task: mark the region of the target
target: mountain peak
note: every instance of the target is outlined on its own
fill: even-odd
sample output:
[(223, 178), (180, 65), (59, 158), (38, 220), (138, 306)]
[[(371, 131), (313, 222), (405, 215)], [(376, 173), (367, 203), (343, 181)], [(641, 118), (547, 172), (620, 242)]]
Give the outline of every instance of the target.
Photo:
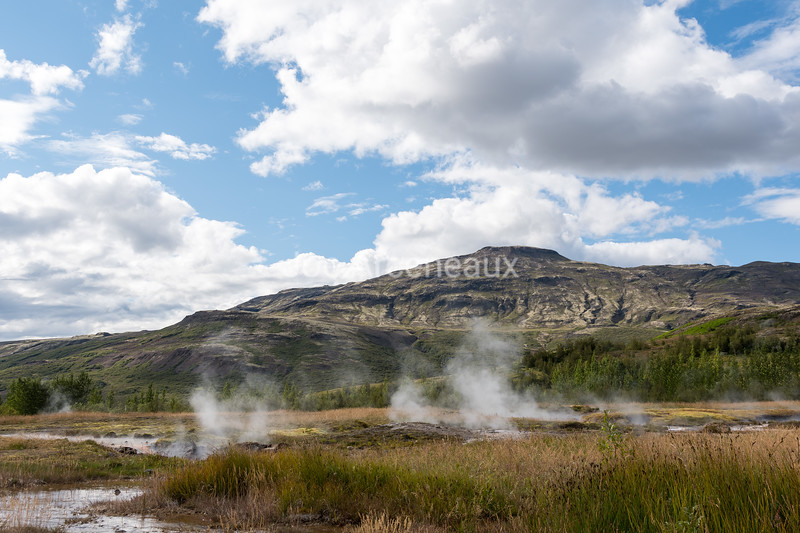
[(559, 261), (569, 261), (571, 260), (563, 256), (556, 251), (549, 249), (525, 246), (487, 246), (467, 256), (480, 256), (489, 255), (493, 256), (524, 257), (532, 259)]

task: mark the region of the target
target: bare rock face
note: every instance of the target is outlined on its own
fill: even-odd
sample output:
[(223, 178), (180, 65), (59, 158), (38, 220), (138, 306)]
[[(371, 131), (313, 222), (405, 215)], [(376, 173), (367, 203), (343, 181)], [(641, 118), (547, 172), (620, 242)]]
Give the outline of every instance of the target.
[(524, 247), (483, 248), (474, 254), (441, 260), (359, 283), (312, 289), (294, 289), (255, 299), (234, 308), (264, 315), (315, 318), (379, 326), (462, 327), (477, 316), (523, 328), (569, 328), (648, 325), (665, 329), (703, 316), (751, 307), (800, 304), (800, 264), (759, 262), (737, 267), (702, 265), (618, 267), (569, 260), (553, 251)]

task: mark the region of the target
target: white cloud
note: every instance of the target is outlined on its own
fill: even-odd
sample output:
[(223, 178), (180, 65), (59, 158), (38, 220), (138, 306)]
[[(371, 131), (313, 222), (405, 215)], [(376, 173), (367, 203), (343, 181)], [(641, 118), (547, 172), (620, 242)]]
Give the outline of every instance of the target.
[(143, 119), (143, 115), (139, 114), (123, 114), (118, 116), (118, 119), (122, 124), (130, 126), (138, 124)]
[(34, 137), (30, 132), (36, 122), (41, 119), (43, 115), (62, 107), (58, 100), (45, 96), (23, 98), (16, 100), (8, 100), (0, 99), (0, 150), (12, 155), (16, 153), (16, 147), (32, 139)]
[[(343, 203), (343, 200), (354, 197), (356, 193), (338, 193), (333, 195), (317, 198), (311, 205), (306, 208), (306, 216), (314, 216), (337, 213), (345, 210), (350, 217), (356, 217), (365, 213), (385, 210), (389, 206), (381, 204), (371, 204), (364, 202), (351, 202)], [(336, 219), (342, 221), (346, 220), (347, 216), (341, 216)]]
[[(210, 0), (197, 19), (223, 29), (219, 46), (228, 61), (273, 65), (285, 96), (283, 107), (263, 110), (259, 126), (240, 134), (239, 143), (247, 150), (268, 152), (251, 170), (260, 175), (278, 174), (320, 152), (352, 151), (358, 156), (376, 153), (398, 164), (468, 152), (484, 163), (590, 176), (703, 178), (734, 171), (756, 175), (778, 174), (800, 169), (800, 90), (773, 77), (767, 52), (740, 61), (706, 43), (702, 29), (693, 20), (681, 21), (674, 11), (686, 2), (641, 3), (633, 0), (563, 1), (436, 2), (413, 0), (374, 3), (349, 0), (329, 4), (303, 0), (288, 4)], [(781, 48), (786, 57), (797, 56), (788, 43)], [(777, 48), (782, 38), (777, 31), (771, 41)]]
[(0, 78), (23, 80), (30, 84), (32, 94), (38, 96), (51, 94), (56, 95), (62, 87), (74, 90), (79, 90), (83, 88), (83, 79), (87, 74), (84, 70), (77, 73), (65, 65), (52, 66), (47, 63), (37, 64), (28, 60), (16, 61), (9, 61), (4, 50), (0, 48)]
[(373, 204), (371, 205), (367, 203), (357, 203), (353, 204), (349, 204), (347, 207), (349, 217), (356, 217), (366, 213), (382, 211), (388, 209), (389, 206), (384, 204)]
[[(664, 262), (704, 262), (713, 260), (717, 243), (696, 235), (683, 239), (650, 239), (654, 232), (669, 230), (685, 222), (682, 217), (668, 217), (669, 208), (632, 194), (614, 196), (597, 184), (587, 184), (575, 177), (545, 172), (534, 172), (516, 168), (500, 168), (457, 164), (447, 169), (430, 174), (428, 178), (447, 182), (471, 184), (467, 196), (436, 199), (422, 210), (396, 213), (384, 218), (382, 231), (375, 240), (374, 255), (394, 268), (401, 268), (442, 257), (467, 253), (485, 246), (524, 245), (553, 249), (573, 259), (604, 261), (614, 265), (630, 266), (660, 259)], [(614, 241), (622, 235), (625, 242)], [(591, 244), (597, 238), (604, 242)]]
[(800, 189), (786, 188), (761, 188), (744, 198), (744, 204), (749, 205), (758, 213), (765, 218), (774, 219), (778, 219), (790, 223), (800, 225)]
[(713, 239), (704, 239), (693, 235), (688, 239), (662, 239), (645, 242), (602, 242), (586, 246), (585, 255), (595, 261), (605, 263), (611, 263), (626, 266), (676, 264), (699, 263), (710, 262), (716, 254), (716, 250), (720, 247), (720, 243)]
[(112, 132), (104, 134), (96, 133), (88, 137), (65, 134), (63, 139), (50, 140), (47, 145), (51, 151), (61, 154), (67, 163), (87, 162), (104, 168), (119, 167), (126, 167), (143, 174), (154, 176), (156, 172), (156, 161), (131, 147), (132, 139), (130, 135), (118, 132)]
[(232, 223), (199, 218), (187, 203), (165, 191), (159, 182), (120, 168), (96, 172), (91, 166), (83, 166), (68, 175), (41, 173), (27, 178), (13, 173), (0, 181), (0, 239), (4, 252), (0, 257), (0, 276), (3, 280), (1, 337), (32, 333), (52, 335), (108, 329), (117, 330), (161, 325), (195, 309), (235, 303), (252, 292), (246, 284), (258, 283), (258, 272), (249, 266), (261, 260), (258, 251), (233, 242), (243, 231)]
[(189, 67), (184, 64), (184, 63), (175, 61), (177, 62), (173, 62), (173, 65), (177, 71), (178, 71), (185, 76), (188, 75), (189, 71)]
[(307, 191), (317, 191), (322, 190), (325, 188), (322, 182), (318, 180), (316, 180), (303, 187), (302, 190)]
[(98, 49), (89, 64), (98, 74), (108, 76), (116, 74), (123, 68), (131, 74), (137, 74), (142, 70), (141, 57), (133, 52), (133, 37), (135, 33), (142, 25), (139, 21), (136, 21), (128, 14), (120, 19), (115, 19), (113, 23), (103, 25), (97, 33)]
[[(625, 228), (608, 220), (624, 219), (629, 226), (645, 228), (668, 210), (633, 194), (614, 198), (603, 187), (585, 184), (577, 178), (522, 170), (470, 166), (445, 170), (446, 175), (430, 177), (470, 184), (466, 196), (440, 199), (419, 211), (400, 212), (386, 218), (372, 248), (359, 251), (347, 262), (308, 253), (267, 265), (259, 250), (235, 243), (243, 231), (237, 224), (200, 218), (188, 203), (166, 191), (159, 182), (123, 167), (97, 171), (86, 165), (66, 175), (42, 173), (28, 177), (12, 174), (0, 181), (0, 266), (0, 338), (17, 338), (29, 335), (55, 335), (161, 327), (201, 308), (226, 308), (252, 297), (291, 287), (314, 286), (360, 280), (449, 255), (468, 253), (487, 245), (522, 244), (556, 249), (569, 257), (623, 265), (711, 261), (719, 244), (697, 235), (644, 241), (615, 242), (613, 233)], [(317, 199), (315, 209), (346, 219), (357, 207), (348, 193)], [(586, 244), (589, 236), (601, 237), (601, 242)], [(587, 205), (605, 212), (587, 214)], [(491, 175), (491, 179), (478, 180), (480, 173)]]
[(68, 174), (39, 173), (27, 178), (13, 173), (0, 180), (0, 297), (0, 340), (32, 336), (55, 336), (98, 331), (120, 331), (162, 327), (200, 309), (230, 307), (252, 297), (292, 286), (310, 286), (362, 277), (366, 271), (357, 271), (357, 267), (308, 253), (266, 267), (258, 249), (235, 243), (243, 231), (236, 223), (200, 218), (189, 204), (166, 191), (161, 183), (123, 167), (97, 171), (87, 164)]
[(162, 152), (168, 152), (172, 158), (186, 160), (204, 160), (210, 158), (217, 150), (211, 145), (194, 143), (188, 144), (183, 140), (176, 136), (162, 132), (159, 137), (135, 136), (136, 141), (141, 145), (151, 150)]
[(115, 0), (115, 6), (116, 10), (120, 12), (124, 12), (127, 8), (127, 4), (128, 0)]
[(235, 243), (244, 232), (236, 223), (201, 218), (187, 202), (166, 191), (161, 183), (123, 167), (98, 171), (86, 164), (67, 174), (41, 173), (26, 177), (13, 173), (0, 180), (0, 304), (0, 340), (32, 336), (54, 336), (101, 331), (120, 331), (162, 327), (200, 309), (228, 308), (249, 298), (290, 287), (311, 286), (365, 278), (378, 272), (363, 252), (348, 263), (307, 253), (266, 266), (259, 250)]
[(258, 161), (251, 164), (250, 169), (253, 173), (264, 176), (273, 175), (282, 175), (290, 166), (305, 162), (309, 157), (301, 150), (297, 150), (291, 147), (285, 147), (271, 156), (267, 156)]
[(317, 198), (311, 205), (306, 208), (306, 216), (316, 216), (326, 214), (336, 213), (342, 209), (341, 200), (354, 196), (354, 193), (338, 193), (333, 195)]
[[(782, 19), (766, 22), (773, 28), (769, 36), (754, 43), (753, 49), (741, 59), (742, 64), (749, 68), (759, 68), (764, 69), (779, 77), (795, 83), (799, 80), (800, 66), (800, 2), (794, 2), (793, 7)], [(756, 27), (741, 29), (743, 33), (749, 30), (764, 29)]]
[(4, 50), (0, 48), (0, 80), (4, 79), (19, 80), (29, 83), (32, 97), (17, 97), (13, 99), (0, 99), (0, 151), (13, 155), (17, 153), (17, 147), (35, 137), (31, 132), (35, 124), (50, 112), (66, 106), (51, 96), (59, 93), (61, 88), (79, 90), (83, 88), (83, 79), (87, 74), (84, 70), (77, 73), (65, 65), (52, 66), (47, 63), (36, 64), (28, 60), (8, 60)]
[(61, 154), (67, 163), (87, 162), (102, 168), (123, 167), (129, 168), (136, 172), (150, 176), (155, 176), (157, 172), (157, 161), (136, 148), (137, 145), (149, 150), (168, 153), (173, 159), (188, 160), (204, 160), (210, 158), (216, 149), (210, 145), (196, 143), (188, 144), (177, 136), (164, 133), (157, 137), (137, 136), (122, 132), (111, 132), (103, 134), (96, 133), (87, 138), (65, 133), (64, 138), (47, 141), (47, 146), (51, 151)]
[(754, 220), (749, 220), (743, 217), (725, 217), (725, 218), (717, 220), (695, 219), (694, 224), (698, 227), (708, 229), (716, 229), (746, 224)]

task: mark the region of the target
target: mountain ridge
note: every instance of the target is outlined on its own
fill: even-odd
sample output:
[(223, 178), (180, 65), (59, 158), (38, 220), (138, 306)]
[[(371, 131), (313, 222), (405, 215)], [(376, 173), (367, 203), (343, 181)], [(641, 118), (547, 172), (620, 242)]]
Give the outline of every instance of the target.
[(408, 373), (419, 376), (439, 375), (475, 319), (484, 318), (521, 348), (533, 348), (583, 334), (617, 340), (649, 339), (692, 322), (786, 308), (800, 309), (800, 264), (755, 262), (737, 267), (706, 265), (661, 265), (624, 268), (571, 260), (554, 251), (524, 247), (487, 247), (473, 253), (439, 260), (363, 281), (334, 286), (290, 289), (252, 299), (227, 310), (199, 311), (162, 330), (81, 336), (65, 339), (0, 342), (0, 391), (15, 377), (37, 375), (45, 378), (64, 373), (87, 371), (122, 395), (131, 394), (151, 383), (185, 393), (201, 381), (258, 379), (291, 383), (308, 390), (323, 390), (349, 383), (376, 382)]
[[(355, 283), (309, 289), (294, 289), (252, 299), (231, 309), (271, 315), (289, 315), (322, 318), (338, 315), (348, 322), (382, 326), (462, 326), (477, 315), (527, 328), (612, 326), (621, 323), (636, 325), (651, 323), (655, 327), (666, 329), (709, 314), (762, 305), (782, 305), (800, 302), (800, 263), (755, 262), (737, 267), (708, 265), (665, 265), (622, 267), (570, 260), (552, 250), (522, 247), (486, 247), (474, 253), (423, 264), (410, 269)], [(447, 263), (476, 266), (490, 264), (514, 269), (514, 277), (471, 276), (452, 268), (458, 275), (443, 275)]]

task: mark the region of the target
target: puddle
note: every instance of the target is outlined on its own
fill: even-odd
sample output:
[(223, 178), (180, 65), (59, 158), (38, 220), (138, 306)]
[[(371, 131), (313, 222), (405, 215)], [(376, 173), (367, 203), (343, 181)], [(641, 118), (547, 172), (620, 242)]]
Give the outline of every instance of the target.
[[(76, 488), (10, 492), (0, 493), (0, 531), (17, 526), (33, 526), (45, 528), (59, 528), (66, 533), (90, 532), (97, 533), (168, 533), (210, 531), (223, 531), (215, 527), (176, 522), (166, 522), (144, 515), (114, 516), (97, 514), (88, 508), (95, 503), (135, 498), (142, 493), (141, 488), (133, 486), (106, 485), (87, 488)], [(321, 524), (310, 524), (297, 526), (277, 525), (268, 530), (277, 533), (337, 533), (343, 530), (339, 527)], [(119, 490), (120, 494), (115, 494), (115, 489)]]
[[(49, 528), (61, 527), (66, 532), (128, 533), (149, 532), (177, 532), (200, 531), (206, 529), (184, 524), (169, 524), (147, 516), (109, 516), (90, 513), (87, 508), (92, 504), (104, 501), (130, 499), (142, 493), (139, 487), (112, 486), (59, 489), (53, 490), (9, 492), (0, 495), (0, 528), (28, 525)], [(115, 489), (121, 491), (117, 496)]]
[(156, 438), (143, 438), (126, 436), (108, 437), (97, 437), (89, 435), (67, 435), (44, 432), (20, 432), (16, 433), (6, 433), (0, 434), (0, 437), (18, 438), (25, 439), (44, 439), (49, 440), (66, 439), (72, 442), (80, 442), (88, 440), (92, 440), (102, 445), (112, 447), (120, 447), (125, 446), (133, 448), (142, 453), (154, 453), (154, 446), (158, 439)]
[(760, 431), (768, 428), (770, 423), (763, 423), (761, 424), (739, 425), (734, 425), (730, 426), (731, 430), (735, 432)]
[(145, 438), (128, 436), (98, 437), (90, 435), (67, 435), (44, 432), (18, 432), (16, 433), (1, 433), (0, 437), (28, 439), (44, 439), (49, 440), (66, 439), (72, 442), (79, 442), (90, 440), (102, 445), (114, 448), (126, 447), (134, 449), (140, 453), (161, 455), (169, 457), (181, 457), (203, 459), (219, 448), (223, 447), (227, 444), (221, 440), (218, 444), (202, 443), (196, 443), (186, 440), (179, 440), (162, 446), (158, 437)]
[[(740, 432), (759, 431), (767, 429), (769, 426), (768, 422), (761, 424), (748, 424), (732, 425), (728, 426), (732, 432)], [(667, 431), (672, 432), (699, 432), (704, 429), (705, 425), (685, 426), (671, 426), (667, 425)]]

